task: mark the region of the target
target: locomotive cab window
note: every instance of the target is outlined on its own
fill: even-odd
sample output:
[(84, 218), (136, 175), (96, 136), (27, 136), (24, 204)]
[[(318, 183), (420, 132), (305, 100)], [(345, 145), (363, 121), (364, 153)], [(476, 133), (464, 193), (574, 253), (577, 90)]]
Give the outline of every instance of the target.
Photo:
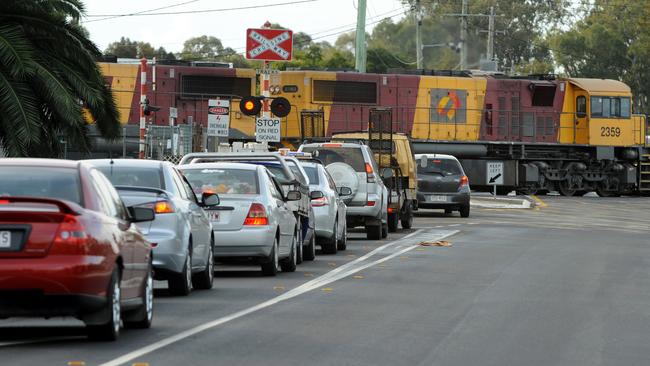
[(584, 96), (578, 96), (576, 99), (576, 114), (578, 118), (582, 118), (586, 117), (587, 113), (586, 97)]
[(630, 98), (626, 97), (607, 97), (595, 96), (591, 98), (591, 117), (610, 118), (630, 118), (631, 113), (630, 108)]

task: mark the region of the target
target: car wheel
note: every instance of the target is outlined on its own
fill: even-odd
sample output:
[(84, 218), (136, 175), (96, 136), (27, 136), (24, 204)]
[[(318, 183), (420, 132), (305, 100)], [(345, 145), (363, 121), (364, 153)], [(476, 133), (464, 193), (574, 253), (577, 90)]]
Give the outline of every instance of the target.
[(214, 272), (214, 241), (215, 240), (211, 239), (209, 247), (208, 258), (207, 257), (208, 262), (204, 270), (194, 276), (193, 281), (193, 286), (198, 289), (207, 290), (213, 288)]
[(312, 261), (315, 259), (316, 241), (316, 235), (314, 232), (307, 247), (305, 249), (303, 253), (303, 257), (305, 260)]
[(115, 341), (119, 335), (121, 324), (121, 299), (120, 276), (117, 268), (112, 273), (107, 292), (107, 307), (106, 311), (109, 315), (109, 319), (106, 323), (98, 325), (87, 325), (86, 329), (89, 337), (94, 340), (109, 341)]
[(188, 247), (186, 254), (185, 261), (183, 268), (181, 272), (176, 274), (168, 280), (168, 287), (171, 294), (175, 296), (187, 296), (192, 290), (192, 269), (191, 265), (192, 261), (191, 254), (192, 252), (191, 247)]
[(342, 251), (346, 250), (347, 246), (347, 225), (345, 222), (342, 232), (341, 238), (338, 242), (337, 247), (337, 249)]
[(367, 225), (366, 228), (367, 239), (370, 240), (380, 240), (382, 235), (382, 224), (378, 225)]
[(461, 217), (465, 218), (469, 217), (470, 213), (470, 205), (468, 204), (460, 207), (460, 213)]
[(398, 229), (399, 221), (399, 217), (397, 213), (390, 213), (389, 212), (387, 221), (388, 230), (391, 232), (396, 232)]
[(333, 229), (333, 234), (331, 238), (325, 239), (322, 245), (322, 252), (325, 254), (336, 254), (337, 252), (337, 235), (338, 223), (339, 222), (335, 221)]
[(388, 235), (388, 224), (382, 224), (381, 229), (381, 238), (383, 239), (387, 237)]
[(299, 231), (297, 227), (294, 235), (292, 245), (290, 251), (290, 256), (282, 261), (280, 265), (283, 272), (295, 272), (297, 265), (297, 247), (300, 245), (298, 239), (299, 236), (298, 231)]
[(261, 270), (263, 275), (268, 276), (274, 276), (278, 273), (280, 269), (278, 253), (278, 241), (277, 236), (274, 241), (270, 255), (266, 262), (261, 264)]
[(143, 329), (150, 328), (152, 323), (154, 306), (153, 304), (154, 300), (153, 281), (153, 271), (150, 264), (147, 276), (144, 281), (143, 291), (141, 295), (143, 303), (140, 307), (124, 317), (124, 324), (126, 328)]
[(406, 210), (402, 216), (401, 219), (401, 224), (403, 229), (410, 229), (412, 228), (413, 218), (413, 205), (412, 201), (407, 201), (407, 206)]

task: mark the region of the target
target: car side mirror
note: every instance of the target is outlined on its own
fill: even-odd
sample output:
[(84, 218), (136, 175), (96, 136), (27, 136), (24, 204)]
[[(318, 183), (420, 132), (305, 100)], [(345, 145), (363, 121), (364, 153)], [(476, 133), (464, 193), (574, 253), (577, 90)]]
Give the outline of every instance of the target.
[(381, 173), (382, 178), (384, 179), (388, 179), (393, 177), (393, 170), (390, 168), (384, 168)]
[(301, 199), (302, 195), (300, 191), (292, 190), (287, 193), (285, 201), (297, 201)]
[(216, 206), (220, 204), (220, 200), (219, 196), (215, 193), (209, 192), (204, 192), (201, 197), (202, 205), (205, 207), (209, 207)]
[(130, 216), (130, 222), (135, 223), (153, 221), (155, 218), (155, 214), (154, 210), (150, 208), (132, 206), (127, 208)]
[(338, 190), (339, 195), (342, 196), (348, 196), (352, 195), (352, 189), (348, 187), (339, 187)]
[(324, 197), (324, 196), (323, 192), (319, 191), (314, 191), (310, 192), (310, 199), (319, 199)]

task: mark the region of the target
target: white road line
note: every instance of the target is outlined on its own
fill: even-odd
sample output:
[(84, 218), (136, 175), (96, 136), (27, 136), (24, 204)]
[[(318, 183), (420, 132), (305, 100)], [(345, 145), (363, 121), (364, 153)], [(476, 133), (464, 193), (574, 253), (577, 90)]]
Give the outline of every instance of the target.
[[(327, 284), (331, 283), (388, 260), (404, 253), (418, 247), (418, 244), (412, 245), (403, 245), (401, 242), (418, 234), (424, 234), (421, 229), (404, 237), (384, 245), (370, 252), (359, 258), (352, 261), (298, 287), (283, 294), (254, 306), (248, 308), (203, 324), (187, 330), (170, 337), (166, 338), (102, 364), (99, 366), (118, 366), (169, 345), (175, 343), (209, 329), (211, 329), (228, 322), (298, 296), (313, 290)], [(372, 256), (379, 253), (390, 247), (394, 247), (398, 248), (403, 247), (396, 252), (372, 262), (366, 263), (359, 266), (354, 265), (365, 261)], [(454, 235), (459, 231), (446, 231), (437, 235), (434, 233), (428, 233), (427, 240), (440, 240), (450, 236)], [(436, 236), (431, 239), (431, 235)]]

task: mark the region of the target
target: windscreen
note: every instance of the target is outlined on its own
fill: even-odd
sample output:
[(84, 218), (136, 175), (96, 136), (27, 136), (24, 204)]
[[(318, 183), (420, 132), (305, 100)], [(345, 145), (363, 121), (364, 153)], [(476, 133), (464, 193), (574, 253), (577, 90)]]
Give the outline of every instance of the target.
[(111, 165), (107, 166), (97, 167), (110, 181), (114, 186), (131, 186), (164, 189), (164, 186), (162, 180), (162, 175), (159, 169), (154, 168), (136, 167), (128, 167), (122, 166)]
[(317, 185), (321, 182), (319, 182), (318, 171), (316, 167), (308, 166), (302, 166), (305, 171), (309, 180), (309, 184), (313, 185)]
[(205, 192), (216, 193), (220, 195), (236, 194), (245, 195), (254, 195), (259, 194), (259, 188), (257, 178), (256, 170), (213, 168), (208, 168), (204, 169), (184, 169), (183, 173), (190, 183), (194, 191), (198, 195)]
[(280, 164), (276, 163), (260, 163), (256, 162), (255, 164), (260, 164), (267, 168), (276, 178), (280, 184), (284, 184), (289, 182), (290, 181), (286, 174), (285, 173), (283, 168)]
[(418, 174), (437, 174), (447, 176), (457, 175), (461, 175), (462, 173), (459, 163), (454, 160), (448, 159), (428, 159), (426, 164), (423, 168), (422, 163), (418, 162)]
[(349, 165), (357, 172), (365, 172), (365, 162), (361, 148), (351, 147), (330, 147), (306, 146), (302, 149), (303, 152), (312, 153), (317, 150), (318, 152), (317, 158), (322, 161), (325, 166), (338, 162), (342, 162)]
[(36, 197), (67, 200), (82, 205), (82, 200), (81, 188), (78, 171), (76, 169), (64, 168), (37, 167), (13, 167), (0, 169), (0, 196), (13, 196)]

